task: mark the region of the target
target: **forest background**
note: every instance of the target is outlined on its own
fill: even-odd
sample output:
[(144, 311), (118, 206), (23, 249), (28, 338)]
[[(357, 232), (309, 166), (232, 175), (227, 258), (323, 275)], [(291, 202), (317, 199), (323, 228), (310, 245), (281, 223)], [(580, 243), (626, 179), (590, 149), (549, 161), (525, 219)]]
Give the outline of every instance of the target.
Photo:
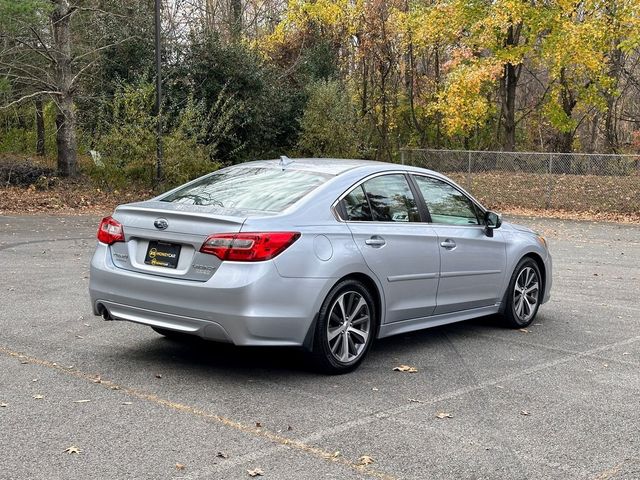
[(402, 148), (561, 152), (640, 153), (640, 0), (165, 0), (161, 2), (163, 159), (162, 177), (157, 179), (154, 40), (154, 2), (149, 0), (0, 0), (0, 155), (16, 179), (21, 172), (32, 182), (44, 176), (30, 164), (22, 169), (15, 166), (39, 155), (59, 178), (85, 173), (100, 187), (111, 190), (133, 185), (145, 188), (172, 186), (229, 163), (280, 156), (355, 157), (398, 162)]

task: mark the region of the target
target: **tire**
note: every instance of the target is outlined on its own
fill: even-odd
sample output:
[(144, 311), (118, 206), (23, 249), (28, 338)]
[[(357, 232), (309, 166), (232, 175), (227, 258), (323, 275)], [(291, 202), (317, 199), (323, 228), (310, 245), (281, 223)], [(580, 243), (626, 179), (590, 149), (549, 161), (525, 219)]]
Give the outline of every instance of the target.
[(365, 285), (356, 280), (347, 279), (334, 286), (323, 303), (318, 316), (311, 355), (315, 365), (320, 371), (330, 374), (342, 374), (350, 372), (358, 367), (368, 352), (377, 332), (377, 315), (375, 301)]
[(539, 307), (542, 296), (542, 277), (537, 263), (532, 259), (528, 257), (524, 257), (517, 265), (510, 280), (506, 297), (506, 303), (502, 318), (504, 325), (510, 328), (523, 328), (531, 324), (535, 318)]
[(187, 339), (190, 335), (180, 332), (171, 330), (158, 327), (150, 327), (157, 333), (164, 336), (169, 339), (174, 340), (182, 340)]

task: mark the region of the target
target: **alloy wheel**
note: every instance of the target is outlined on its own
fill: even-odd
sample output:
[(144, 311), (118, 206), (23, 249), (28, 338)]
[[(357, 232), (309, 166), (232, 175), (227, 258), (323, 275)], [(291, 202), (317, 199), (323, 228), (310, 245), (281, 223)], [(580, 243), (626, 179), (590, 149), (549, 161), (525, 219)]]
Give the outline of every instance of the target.
[(513, 305), (514, 312), (520, 321), (527, 322), (532, 318), (535, 313), (539, 297), (539, 280), (537, 272), (531, 267), (527, 266), (520, 271), (517, 278), (514, 286)]
[(335, 359), (343, 363), (350, 363), (359, 358), (366, 348), (370, 333), (371, 321), (369, 306), (361, 294), (355, 291), (346, 291), (335, 300), (331, 308), (327, 325), (327, 338), (330, 350)]

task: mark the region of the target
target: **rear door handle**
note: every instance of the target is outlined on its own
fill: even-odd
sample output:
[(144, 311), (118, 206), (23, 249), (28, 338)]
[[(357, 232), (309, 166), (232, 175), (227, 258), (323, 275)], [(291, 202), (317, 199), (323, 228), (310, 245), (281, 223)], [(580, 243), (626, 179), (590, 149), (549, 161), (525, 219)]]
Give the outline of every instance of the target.
[(381, 247), (385, 245), (386, 241), (382, 237), (375, 235), (370, 238), (365, 240), (365, 244), (374, 247)]
[(446, 240), (440, 243), (440, 246), (446, 249), (451, 250), (455, 249), (456, 247), (456, 242), (450, 239), (446, 239)]

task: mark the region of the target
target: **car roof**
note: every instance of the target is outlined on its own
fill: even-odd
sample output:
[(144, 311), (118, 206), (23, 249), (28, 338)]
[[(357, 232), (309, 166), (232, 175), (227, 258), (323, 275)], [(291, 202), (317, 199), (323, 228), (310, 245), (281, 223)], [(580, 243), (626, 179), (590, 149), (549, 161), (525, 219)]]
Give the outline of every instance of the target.
[[(362, 167), (373, 167), (378, 166), (382, 168), (387, 167), (397, 167), (401, 166), (383, 162), (367, 160), (351, 159), (325, 158), (284, 158), (284, 169), (291, 170), (314, 172), (337, 176), (347, 171)], [(264, 160), (248, 162), (236, 165), (236, 167), (263, 168), (283, 168), (282, 160)]]

